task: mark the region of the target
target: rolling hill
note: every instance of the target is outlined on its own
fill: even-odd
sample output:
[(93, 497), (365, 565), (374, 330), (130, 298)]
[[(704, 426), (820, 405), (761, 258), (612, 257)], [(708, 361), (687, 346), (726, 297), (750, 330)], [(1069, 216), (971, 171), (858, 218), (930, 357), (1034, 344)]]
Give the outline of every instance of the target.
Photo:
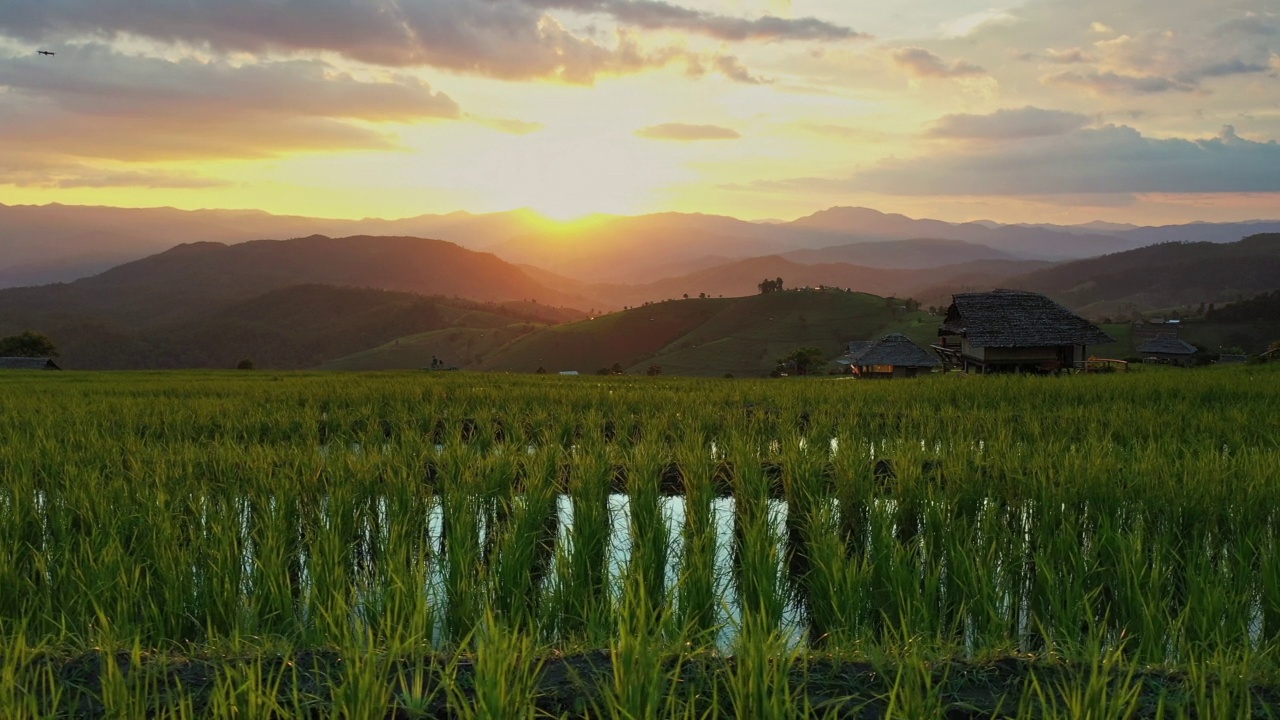
[(540, 329), (489, 355), (476, 369), (532, 372), (540, 367), (552, 372), (571, 370), (591, 372), (619, 363), (630, 373), (643, 373), (652, 363), (661, 366), (664, 373), (700, 376), (759, 376), (769, 373), (778, 358), (804, 345), (818, 346), (831, 359), (840, 354), (849, 340), (874, 338), (891, 331), (904, 331), (923, 342), (936, 336), (937, 320), (926, 313), (906, 311), (874, 295), (839, 291), (797, 290), (734, 298), (695, 298), (657, 303), (589, 320)]
[(1049, 262), (1020, 260), (981, 260), (946, 266), (920, 269), (890, 269), (861, 266), (847, 263), (808, 264), (773, 255), (735, 261), (686, 275), (637, 286), (572, 286), (575, 292), (605, 297), (617, 305), (632, 305), (698, 295), (734, 297), (755, 294), (762, 279), (782, 277), (787, 288), (824, 286), (849, 289), (881, 296), (914, 297), (927, 305), (940, 303), (954, 291), (997, 285), (1006, 278), (1050, 266)]
[[(303, 368), (408, 335), (453, 327), (491, 327), (496, 320), (479, 322), (446, 312), (437, 318), (430, 307), (459, 306), (503, 318), (498, 326), (525, 322), (552, 323), (583, 316), (578, 312), (554, 307), (550, 303), (576, 300), (536, 282), (521, 270), (488, 254), (472, 252), (446, 242), (413, 238), (310, 238), (286, 241), (255, 241), (230, 246), (214, 243), (188, 244), (72, 283), (0, 290), (0, 336), (32, 328), (51, 336), (61, 348), (69, 368), (222, 367), (228, 357), (249, 357), (264, 366)], [(467, 296), (467, 301), (434, 299), (427, 296)], [(326, 340), (326, 327), (332, 327), (332, 340)]]
[(69, 369), (134, 369), (231, 368), (244, 358), (263, 369), (304, 369), (406, 336), (435, 331), (530, 332), (542, 326), (524, 314), (495, 305), (371, 289), (306, 285), (277, 289), (246, 300), (237, 301), (180, 319), (139, 326), (106, 323), (77, 317), (55, 318), (38, 329), (51, 337), (61, 350), (60, 364)]
[(1062, 264), (1009, 278), (1003, 281), (1007, 287), (1042, 292), (1083, 314), (1093, 317), (1113, 316), (1206, 303), (1224, 303), (1280, 288), (1280, 233), (1254, 235), (1232, 243), (1166, 243), (1099, 257)]

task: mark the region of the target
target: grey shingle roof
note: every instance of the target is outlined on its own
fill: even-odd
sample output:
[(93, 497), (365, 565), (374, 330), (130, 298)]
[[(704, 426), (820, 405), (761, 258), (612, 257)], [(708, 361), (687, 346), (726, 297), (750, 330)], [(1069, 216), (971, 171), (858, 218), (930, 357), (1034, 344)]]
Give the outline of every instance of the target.
[(975, 347), (1043, 347), (1073, 345), (1093, 345), (1113, 342), (1112, 338), (1095, 326), (1043, 295), (1032, 292), (1002, 289), (984, 293), (956, 293), (939, 333), (963, 335)]
[(1178, 338), (1174, 335), (1162, 333), (1155, 338), (1149, 340), (1139, 347), (1138, 352), (1142, 354), (1156, 354), (1191, 355), (1197, 352), (1197, 348), (1192, 344)]
[[(902, 334), (894, 333), (883, 336), (877, 341), (850, 343), (850, 360), (856, 365), (889, 365), (901, 367), (932, 368), (941, 364), (934, 355), (920, 347)], [(855, 354), (853, 347), (856, 344), (861, 346)]]
[(51, 359), (47, 358), (13, 357), (0, 357), (0, 369), (31, 369), (35, 370), (50, 369), (60, 369)]

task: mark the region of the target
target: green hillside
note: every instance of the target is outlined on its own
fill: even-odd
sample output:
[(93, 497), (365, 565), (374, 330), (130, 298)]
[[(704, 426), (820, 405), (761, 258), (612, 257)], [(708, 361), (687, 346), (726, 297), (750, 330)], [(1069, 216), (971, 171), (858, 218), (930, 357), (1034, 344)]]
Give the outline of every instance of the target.
[(518, 340), (481, 363), (477, 369), (532, 372), (541, 366), (550, 372), (569, 371), (591, 372), (618, 363), (628, 367), (672, 344), (736, 303), (739, 299), (708, 298), (663, 302), (572, 323), (550, 327)]
[(480, 363), (491, 353), (536, 330), (541, 326), (528, 323), (519, 323), (502, 326), (455, 327), (403, 337), (377, 347), (325, 362), (316, 368), (322, 370), (391, 370), (429, 367), (433, 358), (437, 358), (448, 365), (462, 367), (473, 366)]
[(831, 359), (840, 354), (849, 340), (874, 338), (891, 331), (904, 332), (920, 343), (930, 343), (936, 335), (937, 320), (923, 312), (909, 312), (875, 295), (834, 291), (788, 291), (737, 298), (710, 298), (667, 301), (575, 323), (546, 328), (523, 337), (489, 356), (477, 369), (531, 372), (541, 367), (550, 372), (573, 370), (586, 373), (619, 364), (630, 373), (644, 373), (650, 365), (660, 365), (664, 374), (703, 376), (761, 376), (773, 368), (776, 359), (802, 346), (817, 346)]
[(768, 373), (779, 358), (802, 346), (819, 347), (829, 359), (842, 353), (850, 340), (876, 338), (888, 332), (903, 332), (921, 344), (932, 342), (936, 337), (937, 321), (924, 312), (908, 312), (875, 295), (830, 291), (790, 291), (742, 298), (698, 328), (653, 356), (635, 364), (631, 370), (642, 371), (650, 364), (660, 365), (665, 373), (685, 375), (716, 376), (731, 373), (737, 376), (757, 376)]
[(1063, 264), (1003, 280), (1007, 287), (1044, 293), (1087, 317), (1095, 318), (1124, 316), (1166, 308), (1194, 305), (1204, 302), (1225, 303), (1280, 287), (1280, 233), (1254, 235), (1233, 243), (1167, 243)]

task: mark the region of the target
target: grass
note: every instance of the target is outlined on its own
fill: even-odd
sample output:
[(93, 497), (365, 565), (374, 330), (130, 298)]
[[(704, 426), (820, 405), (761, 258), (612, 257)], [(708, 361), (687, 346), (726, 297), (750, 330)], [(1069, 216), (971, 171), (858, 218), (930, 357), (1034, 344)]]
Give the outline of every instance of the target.
[(241, 373), (14, 374), (0, 379), (0, 715), (7, 717), (147, 716), (536, 717), (1267, 717), (1280, 703), (1279, 425), (1280, 367), (1240, 366), (1202, 373), (1155, 372), (1067, 378), (941, 376), (908, 383), (545, 377), (408, 373), (356, 375)]

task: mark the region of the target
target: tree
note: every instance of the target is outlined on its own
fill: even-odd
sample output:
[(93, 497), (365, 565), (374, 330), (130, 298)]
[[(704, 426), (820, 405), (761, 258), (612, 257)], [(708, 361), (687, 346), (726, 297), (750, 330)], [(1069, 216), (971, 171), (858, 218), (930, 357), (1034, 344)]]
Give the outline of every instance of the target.
[(688, 293), (684, 293), (682, 298), (686, 300), (689, 299), (689, 295)]
[(660, 365), (655, 364), (651, 364), (646, 371), (646, 375), (651, 376), (656, 376), (661, 375), (662, 369)]
[(0, 356), (19, 357), (56, 357), (60, 354), (51, 340), (46, 336), (28, 329), (22, 334), (0, 338)]
[(823, 351), (816, 347), (806, 346), (797, 349), (790, 354), (778, 360), (776, 372), (783, 372), (793, 369), (797, 375), (808, 375), (822, 364), (825, 358)]
[(539, 366), (535, 372), (537, 374), (547, 374), (547, 370), (543, 366)]
[(251, 370), (255, 369), (254, 363), (248, 359), (243, 359), (237, 364), (236, 369), (241, 370)]
[(781, 291), (783, 288), (783, 279), (779, 277), (771, 281), (768, 277), (758, 284), (758, 288), (761, 294), (766, 294), (772, 292)]
[(617, 375), (624, 375), (624, 368), (617, 362), (615, 362), (610, 369), (610, 374)]

